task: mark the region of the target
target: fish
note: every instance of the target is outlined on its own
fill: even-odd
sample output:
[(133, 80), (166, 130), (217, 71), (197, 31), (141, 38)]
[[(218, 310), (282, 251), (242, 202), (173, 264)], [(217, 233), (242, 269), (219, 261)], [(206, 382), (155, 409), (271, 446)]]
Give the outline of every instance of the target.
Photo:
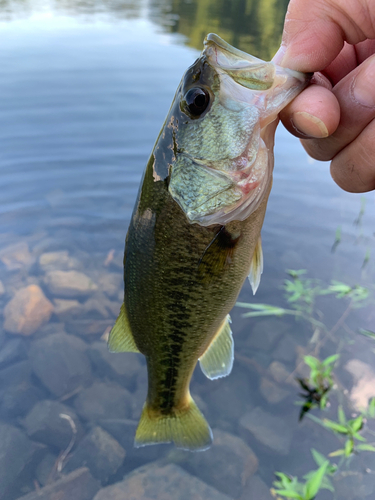
[(194, 451), (207, 449), (212, 444), (212, 430), (190, 394), (190, 381), (198, 360), (203, 373), (211, 380), (229, 375), (233, 366), (234, 348), (229, 312), (234, 305), (247, 276), (255, 294), (264, 267), (260, 235), (272, 182), (274, 137), (278, 114), (308, 83), (308, 76), (259, 59), (233, 47), (214, 33), (205, 37), (203, 52), (184, 74), (146, 167), (126, 237), (124, 257), (124, 299), (119, 316), (109, 335), (108, 346), (111, 352), (140, 352), (145, 356), (148, 374), (148, 392), (135, 436), (135, 447), (172, 442), (179, 448)]

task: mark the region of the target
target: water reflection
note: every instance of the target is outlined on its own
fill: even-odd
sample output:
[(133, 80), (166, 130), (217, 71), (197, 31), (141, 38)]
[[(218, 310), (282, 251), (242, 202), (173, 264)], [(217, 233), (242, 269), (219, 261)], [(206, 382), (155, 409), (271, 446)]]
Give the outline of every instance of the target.
[(151, 17), (161, 23), (164, 28), (172, 32), (177, 32), (186, 36), (190, 46), (201, 49), (202, 41), (207, 33), (214, 32), (218, 34), (232, 45), (259, 57), (269, 60), (275, 53), (279, 45), (282, 31), (283, 21), (289, 0), (154, 0), (150, 0)]

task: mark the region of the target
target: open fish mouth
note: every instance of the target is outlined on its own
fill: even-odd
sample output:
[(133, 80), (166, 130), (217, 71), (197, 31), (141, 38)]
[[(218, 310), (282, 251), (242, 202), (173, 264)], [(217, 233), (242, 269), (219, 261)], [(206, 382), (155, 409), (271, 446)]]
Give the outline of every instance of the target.
[[(220, 82), (213, 106), (200, 120), (206, 120), (207, 128), (213, 127), (212, 122), (223, 122), (223, 133), (215, 138), (216, 142), (223, 140), (227, 146), (224, 154), (214, 154), (208, 150), (196, 152), (191, 144), (174, 162), (168, 191), (184, 211), (190, 222), (206, 226), (214, 224), (225, 224), (234, 220), (244, 220), (258, 208), (269, 188), (272, 180), (274, 128), (267, 126), (276, 120), (279, 112), (305, 87), (309, 80), (305, 74), (279, 67), (275, 63), (263, 61), (232, 46), (214, 34), (208, 34), (204, 42), (204, 49), (198, 61), (209, 66)], [(233, 137), (233, 146), (228, 138)], [(209, 136), (207, 142), (212, 142)]]

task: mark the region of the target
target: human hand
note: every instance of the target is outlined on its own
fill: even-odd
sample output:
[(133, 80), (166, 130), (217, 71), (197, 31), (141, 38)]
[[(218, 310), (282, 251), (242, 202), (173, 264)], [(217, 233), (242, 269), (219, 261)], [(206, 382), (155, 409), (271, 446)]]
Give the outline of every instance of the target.
[(293, 134), (299, 137), (308, 154), (319, 160), (331, 160), (331, 174), (336, 183), (342, 188), (351, 192), (363, 192), (375, 189), (375, 9), (375, 0), (291, 0), (285, 21), (282, 46), (273, 60), (282, 66), (305, 72), (315, 72), (311, 85), (300, 94), (280, 115), (285, 127)]

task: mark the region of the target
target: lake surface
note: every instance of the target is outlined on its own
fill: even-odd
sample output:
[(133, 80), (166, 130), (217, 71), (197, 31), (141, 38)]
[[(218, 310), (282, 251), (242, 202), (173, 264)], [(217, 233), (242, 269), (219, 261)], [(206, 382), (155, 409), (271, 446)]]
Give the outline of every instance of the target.
[[(337, 421), (339, 404), (348, 419), (358, 416), (375, 394), (375, 341), (359, 330), (375, 331), (374, 284), (375, 225), (374, 192), (361, 195), (345, 193), (330, 179), (329, 164), (310, 160), (297, 140), (279, 126), (276, 138), (274, 182), (262, 234), (265, 270), (255, 298), (246, 281), (238, 302), (273, 305), (295, 312), (274, 316), (242, 317), (253, 309), (235, 307), (232, 314), (236, 361), (230, 377), (210, 382), (196, 369), (190, 390), (214, 431), (215, 443), (210, 451), (193, 454), (165, 445), (133, 450), (132, 441), (146, 392), (146, 370), (143, 357), (132, 354), (108, 354), (105, 339), (118, 314), (123, 295), (122, 264), (124, 241), (143, 170), (181, 77), (198, 55), (205, 34), (213, 31), (240, 48), (267, 59), (277, 50), (287, 2), (218, 1), (42, 1), (0, 0), (0, 304), (5, 318), (0, 338), (0, 499), (13, 500), (35, 491), (61, 491), (74, 500), (119, 498), (146, 499), (186, 498), (270, 500), (275, 471), (302, 477), (318, 467), (309, 451), (314, 448), (325, 456), (344, 446), (345, 440), (309, 417)], [(334, 491), (320, 490), (315, 499), (371, 499), (375, 493), (375, 452), (360, 452), (328, 458), (340, 468), (330, 479)], [(308, 353), (322, 360), (339, 352), (333, 373), (334, 383), (326, 410), (313, 409), (299, 422), (301, 396), (296, 377), (308, 377), (310, 372), (303, 358)], [(285, 293), (286, 270), (303, 270), (300, 278), (312, 279), (301, 292), (306, 301), (288, 302)], [(316, 295), (334, 280), (356, 288), (340, 298), (335, 293)], [(375, 421), (369, 414), (360, 435), (371, 445), (375, 440)]]

